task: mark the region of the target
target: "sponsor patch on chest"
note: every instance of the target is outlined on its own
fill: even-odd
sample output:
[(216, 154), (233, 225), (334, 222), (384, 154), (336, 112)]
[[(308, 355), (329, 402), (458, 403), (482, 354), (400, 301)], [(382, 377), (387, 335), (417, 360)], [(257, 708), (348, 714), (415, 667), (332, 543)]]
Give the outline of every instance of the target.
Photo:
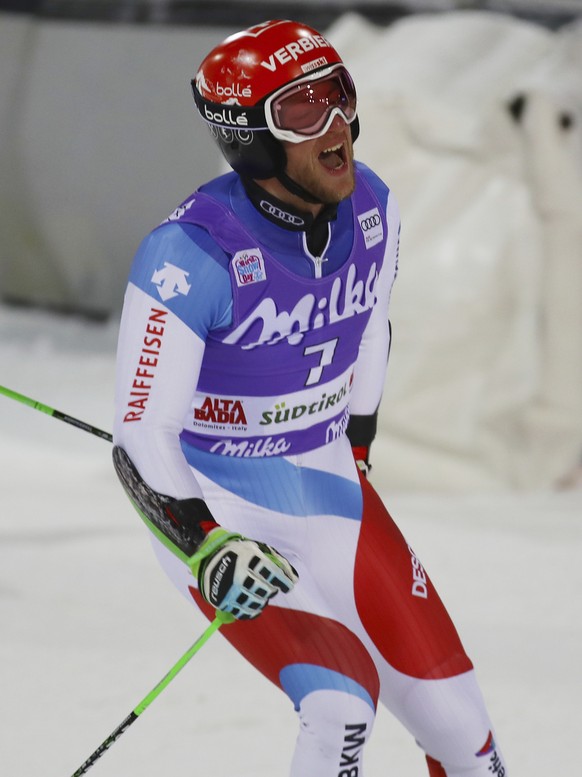
[(366, 249), (369, 249), (383, 240), (384, 234), (384, 230), (382, 220), (378, 208), (374, 208), (357, 216), (358, 220), (364, 239)]
[(261, 252), (259, 248), (252, 248), (236, 252), (233, 257), (232, 262), (236, 282), (239, 287), (259, 282), (266, 281), (266, 274), (264, 260)]

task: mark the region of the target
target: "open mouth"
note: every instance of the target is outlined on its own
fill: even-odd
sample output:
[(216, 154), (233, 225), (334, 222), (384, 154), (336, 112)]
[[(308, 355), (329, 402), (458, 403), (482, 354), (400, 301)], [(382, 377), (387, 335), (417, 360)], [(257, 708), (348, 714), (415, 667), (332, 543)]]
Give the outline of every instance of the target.
[(318, 158), (321, 164), (327, 169), (332, 171), (336, 171), (342, 168), (346, 164), (344, 144), (340, 143), (323, 150), (320, 154)]

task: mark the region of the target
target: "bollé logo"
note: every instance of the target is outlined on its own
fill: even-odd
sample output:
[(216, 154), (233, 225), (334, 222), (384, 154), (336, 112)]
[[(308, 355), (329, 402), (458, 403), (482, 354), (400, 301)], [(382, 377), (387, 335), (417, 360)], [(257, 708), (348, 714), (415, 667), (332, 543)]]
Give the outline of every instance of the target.
[(231, 98), (236, 97), (234, 98), (243, 97), (248, 98), (252, 97), (252, 91), (251, 87), (242, 87), (237, 83), (231, 86), (222, 86), (217, 83), (216, 86), (216, 92), (217, 96)]
[(238, 115), (230, 108), (223, 108), (222, 110), (214, 111), (210, 110), (205, 104), (204, 109), (205, 117), (210, 123), (233, 126), (248, 126), (248, 119), (245, 112)]

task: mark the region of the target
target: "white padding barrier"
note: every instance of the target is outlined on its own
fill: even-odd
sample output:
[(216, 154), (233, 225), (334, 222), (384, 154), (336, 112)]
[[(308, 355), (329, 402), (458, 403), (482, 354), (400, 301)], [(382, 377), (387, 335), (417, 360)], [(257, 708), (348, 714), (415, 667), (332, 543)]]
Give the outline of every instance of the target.
[[(381, 32), (354, 15), (341, 19), (329, 36), (347, 56), (358, 86), (362, 129), (356, 155), (376, 169), (394, 190), (400, 202), (403, 221), (400, 270), (392, 299), (393, 347), (380, 420), (381, 434), (373, 449), (376, 479), (394, 488), (454, 491), (552, 487), (567, 481), (578, 466), (582, 449), (582, 166), (579, 152), (582, 109), (582, 24), (554, 32), (506, 16), (468, 12), (410, 17)], [(521, 95), (521, 117), (514, 119), (507, 106)]]

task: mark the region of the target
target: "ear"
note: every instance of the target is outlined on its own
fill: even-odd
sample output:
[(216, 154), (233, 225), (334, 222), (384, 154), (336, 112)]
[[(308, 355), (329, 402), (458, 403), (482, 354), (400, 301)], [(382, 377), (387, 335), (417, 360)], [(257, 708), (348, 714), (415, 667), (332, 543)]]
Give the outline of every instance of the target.
[(352, 143), (355, 143), (360, 133), (359, 117), (356, 114), (356, 117), (350, 125), (351, 132), (352, 136)]

